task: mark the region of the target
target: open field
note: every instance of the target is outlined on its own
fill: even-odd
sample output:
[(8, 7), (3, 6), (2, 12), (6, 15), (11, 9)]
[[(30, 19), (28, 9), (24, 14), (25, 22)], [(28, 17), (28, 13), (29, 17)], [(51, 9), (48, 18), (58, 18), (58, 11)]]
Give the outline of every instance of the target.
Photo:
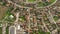
[(35, 0), (26, 0), (29, 2), (33, 2), (37, 0)]
[(5, 13), (7, 8), (2, 6), (0, 6), (0, 18), (1, 20), (3, 16), (4, 18)]

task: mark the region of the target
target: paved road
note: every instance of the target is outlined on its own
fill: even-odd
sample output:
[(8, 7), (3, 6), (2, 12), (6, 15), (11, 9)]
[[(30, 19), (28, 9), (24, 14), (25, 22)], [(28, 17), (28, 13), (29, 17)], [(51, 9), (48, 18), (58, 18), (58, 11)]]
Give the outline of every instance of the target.
[(19, 18), (19, 13), (21, 12), (17, 12), (16, 14), (16, 18), (15, 22), (18, 22)]

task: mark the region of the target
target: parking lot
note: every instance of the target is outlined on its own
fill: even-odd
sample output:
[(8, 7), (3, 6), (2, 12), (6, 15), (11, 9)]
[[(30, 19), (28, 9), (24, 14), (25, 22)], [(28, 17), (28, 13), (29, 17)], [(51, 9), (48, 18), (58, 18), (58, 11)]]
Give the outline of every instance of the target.
[(12, 27), (9, 27), (9, 34), (16, 34), (16, 28), (14, 26), (10, 26)]

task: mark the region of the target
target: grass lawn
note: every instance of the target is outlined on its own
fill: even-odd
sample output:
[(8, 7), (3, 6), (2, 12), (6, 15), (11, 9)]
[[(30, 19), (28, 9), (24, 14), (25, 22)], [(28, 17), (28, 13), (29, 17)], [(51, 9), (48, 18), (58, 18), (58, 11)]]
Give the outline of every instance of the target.
[(1, 0), (0, 0), (1, 3), (3, 1)]
[(57, 0), (50, 0), (51, 4), (52, 3)]
[(9, 34), (9, 26), (7, 26), (6, 29), (6, 34)]
[(40, 30), (39, 29), (38, 34), (45, 34), (45, 32), (44, 32)]
[(51, 4), (55, 1), (57, 0), (50, 0), (50, 2), (40, 2), (38, 3), (38, 7), (42, 7), (47, 6)]
[(59, 18), (56, 16), (53, 17), (56, 22)]
[(50, 32), (45, 32), (41, 30), (38, 30), (38, 34), (50, 34)]
[(0, 20), (3, 19), (4, 16), (6, 11), (7, 7), (1, 6), (0, 4)]
[(3, 22), (0, 22), (0, 26), (2, 23)]
[(38, 32), (38, 34), (50, 34), (50, 32), (45, 32), (42, 31)]
[(2, 27), (0, 27), (0, 34), (2, 34)]
[(32, 2), (37, 1), (35, 0), (27, 0), (25, 1)]
[(38, 5), (40, 7), (48, 6), (50, 3), (46, 2), (39, 2)]

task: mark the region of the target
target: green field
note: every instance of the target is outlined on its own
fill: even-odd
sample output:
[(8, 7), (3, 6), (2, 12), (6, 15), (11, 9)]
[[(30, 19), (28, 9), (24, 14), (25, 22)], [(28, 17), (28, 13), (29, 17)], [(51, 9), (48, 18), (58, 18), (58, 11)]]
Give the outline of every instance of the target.
[(50, 5), (57, 0), (50, 0), (49, 2), (47, 1), (43, 2), (39, 2), (38, 5), (38, 7), (42, 7)]
[(56, 16), (53, 17), (56, 22), (59, 18)]
[(0, 27), (0, 34), (2, 34), (2, 27)]
[(37, 1), (35, 0), (27, 0), (25, 1), (32, 2)]

